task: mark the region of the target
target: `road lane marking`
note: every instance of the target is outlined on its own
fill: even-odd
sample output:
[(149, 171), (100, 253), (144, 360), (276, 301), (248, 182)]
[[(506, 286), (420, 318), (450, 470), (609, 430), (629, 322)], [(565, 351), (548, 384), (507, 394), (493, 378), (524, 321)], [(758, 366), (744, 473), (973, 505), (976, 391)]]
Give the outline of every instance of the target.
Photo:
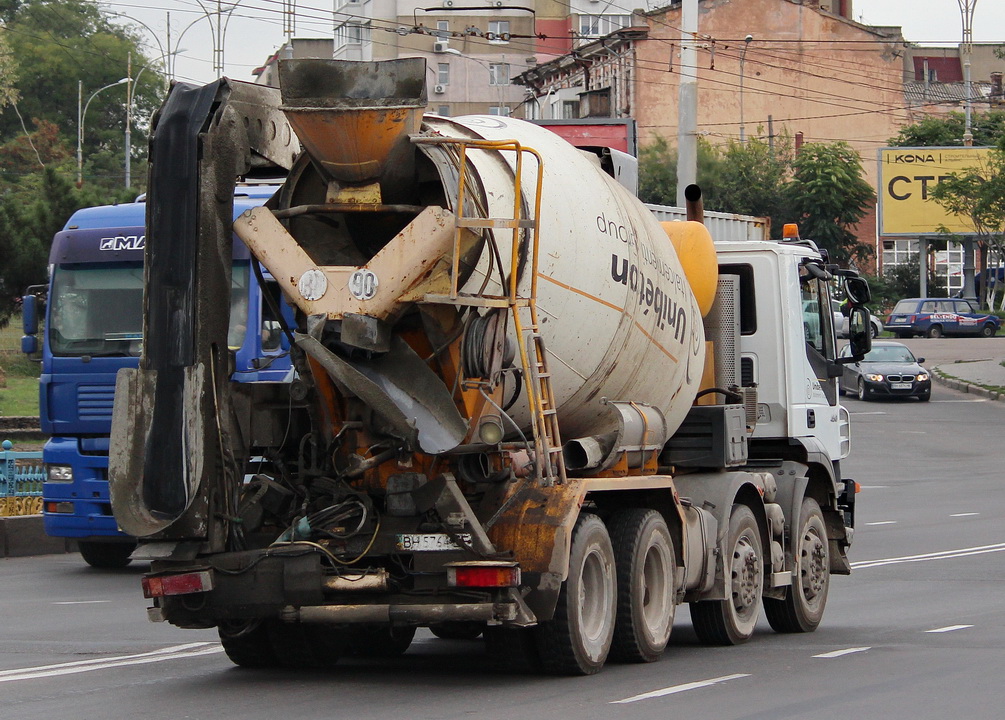
[(50, 604), (57, 605), (76, 605), (93, 604), (110, 603), (110, 600), (87, 600), (83, 601), (57, 601)]
[(939, 403), (955, 403), (959, 404), (968, 403), (984, 403), (989, 401), (986, 399), (975, 399), (971, 400), (934, 400), (930, 402)]
[(866, 525), (871, 526), (875, 526), (888, 525), (897, 524), (897, 521), (887, 520), (889, 521), (881, 521), (866, 523)]
[(961, 513), (951, 514), (950, 517), (968, 517), (980, 515), (978, 512), (965, 512)]
[(867, 489), (886, 489), (891, 486), (885, 485), (864, 485), (860, 484), (860, 488), (864, 490)]
[(145, 653), (131, 655), (71, 662), (45, 666), (0, 671), (0, 683), (50, 677), (80, 673), (96, 670), (152, 663), (178, 659), (184, 659), (223, 652), (223, 648), (219, 643), (199, 642), (165, 648)]
[(871, 647), (855, 647), (814, 655), (813, 657), (818, 658), (831, 659), (855, 653), (865, 652), (871, 649)]
[(656, 698), (700, 688), (711, 686), (731, 680), (751, 676), (748, 674), (734, 674), (706, 680), (693, 682), (669, 687), (645, 693), (620, 700), (612, 701), (608, 704), (626, 704), (648, 699)]
[(857, 412), (850, 412), (849, 415), (884, 415), (888, 414), (884, 411), (861, 411)]
[(958, 558), (982, 554), (1005, 551), (1005, 542), (992, 545), (981, 546), (929, 553), (918, 555), (888, 558), (875, 560), (859, 561), (851, 563), (851, 567), (855, 569), (861, 569), (896, 564)]
[(950, 632), (958, 630), (971, 628), (975, 626), (969, 624), (964, 624), (960, 625), (955, 625), (939, 628), (928, 630), (924, 632), (928, 633), (943, 633)]

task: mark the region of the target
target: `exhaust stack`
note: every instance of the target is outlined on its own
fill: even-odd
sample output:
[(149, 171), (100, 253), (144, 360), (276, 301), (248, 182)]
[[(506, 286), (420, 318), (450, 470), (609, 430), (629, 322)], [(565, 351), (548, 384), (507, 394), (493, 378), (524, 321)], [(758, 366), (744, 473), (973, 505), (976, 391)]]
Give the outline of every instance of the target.
[(287, 60), (280, 62), (280, 82), (284, 112), (304, 147), (326, 178), (342, 185), (371, 183), (379, 179), (396, 160), (411, 150), (407, 135), (419, 132), (426, 103), (425, 60), (418, 58), (376, 62), (361, 62), (318, 59)]

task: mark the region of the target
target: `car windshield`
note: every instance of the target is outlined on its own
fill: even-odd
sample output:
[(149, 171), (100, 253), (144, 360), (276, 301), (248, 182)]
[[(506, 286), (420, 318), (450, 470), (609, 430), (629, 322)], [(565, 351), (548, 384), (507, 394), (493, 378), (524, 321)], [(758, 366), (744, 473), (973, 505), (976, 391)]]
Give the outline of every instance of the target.
[(914, 363), (915, 359), (911, 351), (905, 347), (881, 346), (876, 346), (863, 358), (863, 362), (901, 362)]

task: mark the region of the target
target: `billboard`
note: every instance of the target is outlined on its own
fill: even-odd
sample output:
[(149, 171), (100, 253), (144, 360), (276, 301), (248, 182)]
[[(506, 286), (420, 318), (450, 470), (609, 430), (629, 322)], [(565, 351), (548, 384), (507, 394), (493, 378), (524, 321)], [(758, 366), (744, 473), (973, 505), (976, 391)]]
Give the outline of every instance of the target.
[(879, 174), (879, 236), (908, 236), (913, 237), (936, 234), (942, 225), (956, 234), (971, 234), (974, 229), (968, 218), (951, 215), (930, 197), (930, 192), (943, 177), (970, 169), (985, 167), (991, 147), (897, 147), (880, 149), (878, 154)]

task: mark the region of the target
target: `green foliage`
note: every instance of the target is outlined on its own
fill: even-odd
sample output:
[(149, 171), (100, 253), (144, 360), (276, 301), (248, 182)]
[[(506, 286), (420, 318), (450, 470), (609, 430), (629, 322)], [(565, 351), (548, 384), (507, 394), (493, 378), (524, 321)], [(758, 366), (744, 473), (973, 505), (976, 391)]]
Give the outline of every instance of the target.
[(37, 378), (13, 377), (8, 376), (7, 381), (7, 386), (0, 394), (0, 416), (17, 417), (37, 417), (39, 413), (39, 392), (38, 388), (39, 382)]
[(795, 156), (792, 163), (792, 177), (784, 192), (786, 206), (799, 226), (801, 236), (811, 238), (821, 247), (829, 251), (831, 259), (840, 263), (846, 263), (854, 259), (863, 259), (872, 249), (859, 243), (849, 228), (861, 220), (875, 199), (874, 191), (863, 178), (864, 172), (859, 156), (845, 141), (830, 143), (810, 143), (803, 146)]
[[(963, 146), (963, 137), (965, 130), (965, 113), (954, 111), (944, 116), (927, 116), (918, 122), (901, 128), (897, 136), (888, 141), (891, 146), (912, 147)], [(974, 146), (993, 146), (1005, 133), (1005, 111), (993, 110), (986, 112), (973, 112), (971, 116), (971, 129)]]
[[(639, 196), (644, 202), (672, 206), (676, 206), (677, 184), (677, 150), (669, 145), (665, 138), (659, 136), (655, 141), (641, 150), (639, 160)], [(697, 153), (697, 183), (702, 189), (705, 208), (714, 209), (711, 205), (714, 201), (711, 189), (717, 186), (717, 179), (721, 174), (723, 161), (719, 151), (703, 139), (699, 139)]]
[[(877, 316), (882, 317), (901, 299), (920, 296), (920, 263), (917, 256), (912, 256), (907, 263), (891, 266), (880, 276), (867, 277), (872, 293), (871, 309)], [(943, 297), (947, 295), (947, 291), (944, 277), (938, 277), (929, 269), (927, 281), (928, 297)]]
[(784, 223), (792, 219), (788, 209), (785, 205), (783, 192), (791, 161), (791, 142), (783, 136), (775, 144), (774, 149), (763, 139), (751, 138), (744, 143), (730, 142), (723, 155), (723, 166), (718, 185), (713, 188), (715, 210), (769, 218), (775, 234), (779, 237)]

